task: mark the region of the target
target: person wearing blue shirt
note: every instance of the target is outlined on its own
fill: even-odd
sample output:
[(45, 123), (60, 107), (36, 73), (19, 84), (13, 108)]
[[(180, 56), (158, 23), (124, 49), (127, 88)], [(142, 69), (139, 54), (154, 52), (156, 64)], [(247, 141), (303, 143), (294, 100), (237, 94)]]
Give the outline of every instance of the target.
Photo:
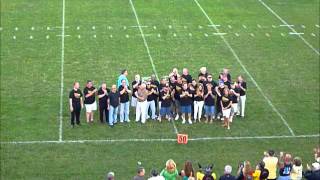
[(126, 81), (126, 85), (129, 86), (129, 82), (127, 78), (128, 72), (126, 69), (122, 71), (120, 76), (118, 77), (117, 84), (117, 88), (119, 88), (122, 84), (122, 80), (125, 80)]

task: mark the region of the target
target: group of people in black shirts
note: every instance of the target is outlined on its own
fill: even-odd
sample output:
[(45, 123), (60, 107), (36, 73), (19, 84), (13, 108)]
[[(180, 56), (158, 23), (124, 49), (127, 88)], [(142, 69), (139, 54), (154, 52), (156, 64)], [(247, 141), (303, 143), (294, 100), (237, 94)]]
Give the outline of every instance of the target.
[(221, 119), (225, 128), (229, 129), (234, 117), (237, 115), (244, 118), (247, 85), (242, 76), (238, 76), (235, 81), (232, 81), (231, 76), (228, 69), (224, 68), (215, 82), (211, 73), (208, 73), (206, 67), (201, 67), (199, 74), (197, 79), (193, 79), (187, 68), (183, 68), (181, 76), (175, 67), (169, 75), (163, 78), (159, 82), (154, 74), (146, 80), (141, 78), (137, 73), (134, 80), (130, 85), (127, 78), (128, 74), (128, 70), (123, 70), (118, 78), (117, 83), (111, 86), (111, 89), (107, 88), (106, 83), (102, 83), (98, 90), (94, 87), (92, 81), (88, 81), (82, 93), (79, 89), (79, 82), (75, 82), (69, 96), (70, 102), (69, 102), (71, 114), (71, 124), (74, 128), (75, 122), (80, 125), (80, 113), (84, 103), (86, 110), (86, 115), (87, 123), (93, 123), (93, 111), (97, 110), (96, 99), (98, 95), (100, 118), (101, 123), (105, 122), (112, 127), (118, 122), (118, 114), (120, 123), (129, 122), (130, 106), (135, 109), (135, 122), (145, 123), (147, 119), (157, 120), (161, 122), (164, 118), (169, 121), (182, 119), (183, 124), (187, 123), (190, 124), (202, 121), (203, 115), (206, 123), (212, 123), (216, 119)]

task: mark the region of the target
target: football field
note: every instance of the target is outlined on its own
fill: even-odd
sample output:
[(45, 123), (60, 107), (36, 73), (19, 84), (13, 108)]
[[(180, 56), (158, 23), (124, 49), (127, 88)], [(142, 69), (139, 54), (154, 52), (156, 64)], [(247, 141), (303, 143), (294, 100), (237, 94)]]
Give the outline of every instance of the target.
[[(183, 168), (183, 161), (188, 160), (205, 164), (214, 163), (216, 174), (221, 175), (225, 164), (232, 164), (235, 170), (239, 161), (250, 160), (254, 165), (260, 160), (265, 150), (272, 149), (290, 152), (303, 158), (303, 164), (312, 161), (312, 149), (320, 144), (319, 97), (319, 0), (110, 0), (1, 0), (1, 22), (0, 26), (1, 42), (1, 108), (0, 135), (1, 179), (103, 179), (107, 171), (114, 171), (118, 179), (128, 180), (134, 176), (138, 161), (141, 161), (148, 174), (151, 168), (163, 169), (166, 159), (172, 158), (176, 161), (179, 169)], [(147, 122), (144, 126), (134, 122), (133, 109), (130, 123), (117, 125), (114, 129), (98, 123), (98, 113), (95, 113), (95, 123), (91, 125), (86, 124), (84, 110), (81, 114), (82, 126), (72, 129), (70, 125), (70, 115), (68, 107), (68, 96), (74, 81), (79, 81), (82, 89), (88, 79), (93, 80), (96, 87), (104, 81), (108, 87), (115, 83), (122, 69), (129, 69), (128, 81), (134, 80), (134, 75), (149, 76), (153, 74), (160, 78), (167, 75), (175, 67), (180, 70), (185, 67), (189, 69), (192, 76), (196, 77), (201, 66), (206, 66), (216, 80), (222, 68), (229, 68), (233, 79), (240, 74), (244, 76), (248, 85), (245, 119), (235, 119), (229, 131), (221, 127), (221, 123), (217, 121), (212, 124), (199, 123), (191, 125), (182, 124), (180, 120), (172, 122)], [(177, 145), (176, 140), (176, 133), (188, 134), (189, 141), (188, 145)]]

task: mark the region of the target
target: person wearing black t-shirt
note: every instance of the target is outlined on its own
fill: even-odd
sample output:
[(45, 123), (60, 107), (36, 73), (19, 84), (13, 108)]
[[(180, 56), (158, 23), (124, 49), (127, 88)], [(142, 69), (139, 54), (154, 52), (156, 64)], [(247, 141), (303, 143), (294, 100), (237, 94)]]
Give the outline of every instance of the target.
[(188, 69), (187, 68), (183, 68), (183, 72), (181, 76), (182, 78), (186, 80), (188, 84), (192, 83), (192, 77), (189, 73)]
[(236, 87), (240, 89), (240, 96), (238, 106), (238, 111), (237, 115), (240, 115), (243, 119), (245, 114), (245, 109), (246, 95), (247, 87), (246, 83), (241, 75), (239, 75), (237, 80), (238, 80), (236, 84)]
[(117, 123), (117, 117), (118, 109), (120, 102), (120, 94), (117, 90), (117, 87), (114, 83), (111, 88), (111, 92), (109, 94), (108, 105), (109, 103), (109, 126), (112, 127)]
[(99, 105), (100, 122), (103, 123), (104, 123), (104, 121), (103, 117), (105, 116), (105, 121), (108, 125), (109, 122), (109, 118), (108, 103), (108, 96), (111, 90), (107, 89), (106, 83), (102, 83), (102, 84), (98, 91)]
[(158, 115), (158, 120), (161, 121), (161, 115), (160, 113), (162, 100), (163, 100), (161, 95), (160, 94), (160, 93), (164, 91), (164, 86), (165, 88), (167, 83), (169, 87), (169, 82), (168, 84), (166, 78), (162, 78), (164, 79), (161, 79), (158, 89), (159, 95), (158, 100), (159, 100), (158, 105), (159, 112)]
[(161, 122), (161, 117), (167, 117), (168, 121), (171, 121), (171, 111), (172, 97), (171, 95), (169, 83), (167, 83), (166, 82), (165, 87), (163, 87), (160, 93), (161, 104), (160, 111), (160, 115), (158, 120)]
[(221, 102), (220, 104), (223, 94), (223, 93), (225, 86), (223, 81), (219, 80), (219, 84), (220, 85), (216, 86), (215, 90), (217, 94), (216, 113), (217, 119), (221, 119), (222, 121), (224, 120), (222, 115), (222, 111)]
[(83, 107), (83, 99), (82, 101), (83, 95), (80, 89), (79, 88), (79, 82), (75, 82), (72, 90), (70, 91), (69, 96), (69, 103), (71, 115), (71, 124), (73, 128), (75, 123), (74, 121), (76, 118), (76, 124), (79, 125), (80, 125), (80, 114), (81, 110)]
[(182, 115), (182, 124), (185, 124), (186, 120), (186, 116), (188, 116), (188, 123), (191, 124), (192, 124), (191, 117), (191, 111), (192, 113), (191, 104), (193, 103), (192, 100), (192, 95), (189, 88), (187, 83), (184, 83), (182, 87), (182, 89), (179, 95), (180, 97), (180, 107), (181, 107), (180, 111)]
[(229, 89), (227, 88), (225, 88), (223, 92), (223, 95), (221, 99), (220, 104), (222, 108), (222, 110), (224, 121), (223, 127), (227, 127), (228, 131), (230, 128), (230, 124), (229, 120), (231, 112), (232, 101), (230, 97)]
[(131, 91), (128, 85), (127, 85), (125, 80), (122, 80), (121, 85), (118, 90), (118, 91), (120, 94), (120, 123), (126, 122), (130, 122), (129, 117), (129, 96), (131, 93)]
[[(152, 82), (147, 82), (147, 86), (146, 88), (148, 92), (147, 103), (147, 113), (150, 107), (151, 113), (151, 118), (152, 120), (156, 120), (157, 116), (156, 118), (156, 110), (155, 101), (158, 97), (159, 93), (158, 92), (158, 88), (155, 86), (150, 83)], [(148, 115), (147, 118), (148, 120)]]
[(137, 74), (135, 75), (135, 79), (132, 83), (132, 94), (131, 103), (131, 107), (134, 107), (135, 108), (137, 104), (137, 98), (135, 94), (139, 88), (140, 84), (141, 86), (141, 81), (140, 76), (141, 75)]
[(203, 82), (207, 81), (207, 77), (208, 75), (206, 67), (201, 67), (200, 70), (198, 77), (199, 84), (200, 83), (205, 83)]
[(93, 86), (93, 82), (90, 80), (88, 80), (86, 86), (83, 91), (85, 99), (84, 98), (84, 102), (86, 109), (86, 115), (87, 123), (92, 123), (93, 121), (93, 111), (95, 111), (97, 110), (97, 106), (95, 98), (97, 91), (97, 89)]
[(233, 119), (235, 115), (237, 112), (238, 104), (238, 100), (240, 96), (239, 91), (241, 91), (237, 88), (236, 88), (234, 84), (232, 85), (231, 86), (232, 89), (230, 89), (230, 97), (232, 102), (231, 111), (230, 120), (229, 120), (231, 124), (233, 121)]
[(204, 91), (204, 103), (205, 109), (206, 119), (205, 123), (209, 123), (208, 122), (212, 123), (215, 115), (215, 107), (216, 97), (216, 93), (212, 84), (211, 83), (207, 83), (205, 88)]
[(201, 83), (197, 86), (196, 91), (194, 95), (194, 121), (195, 123), (198, 119), (198, 121), (201, 122), (201, 118), (204, 104), (204, 88), (202, 84)]
[(180, 96), (182, 89), (182, 81), (181, 77), (178, 77), (177, 81), (175, 82), (177, 83), (172, 84), (173, 91), (172, 92), (174, 95), (174, 105), (173, 103), (174, 107), (174, 111), (176, 115), (175, 118), (175, 120), (178, 120), (179, 119), (180, 107)]

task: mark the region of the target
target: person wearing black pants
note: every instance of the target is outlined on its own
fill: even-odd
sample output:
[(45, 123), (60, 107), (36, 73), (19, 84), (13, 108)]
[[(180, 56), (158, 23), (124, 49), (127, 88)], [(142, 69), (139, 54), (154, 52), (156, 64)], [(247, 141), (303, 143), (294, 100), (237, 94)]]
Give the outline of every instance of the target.
[(69, 101), (71, 116), (71, 124), (73, 128), (75, 124), (75, 119), (77, 125), (80, 125), (80, 114), (81, 110), (83, 107), (83, 98), (82, 100), (83, 95), (80, 89), (79, 88), (79, 82), (75, 82), (73, 88), (70, 92), (69, 97)]
[(98, 91), (99, 104), (100, 120), (101, 123), (104, 123), (104, 121), (103, 117), (105, 116), (105, 121), (108, 125), (109, 123), (109, 118), (108, 101), (108, 96), (110, 92), (110, 90), (106, 87), (106, 83), (102, 83), (102, 84), (99, 90)]

